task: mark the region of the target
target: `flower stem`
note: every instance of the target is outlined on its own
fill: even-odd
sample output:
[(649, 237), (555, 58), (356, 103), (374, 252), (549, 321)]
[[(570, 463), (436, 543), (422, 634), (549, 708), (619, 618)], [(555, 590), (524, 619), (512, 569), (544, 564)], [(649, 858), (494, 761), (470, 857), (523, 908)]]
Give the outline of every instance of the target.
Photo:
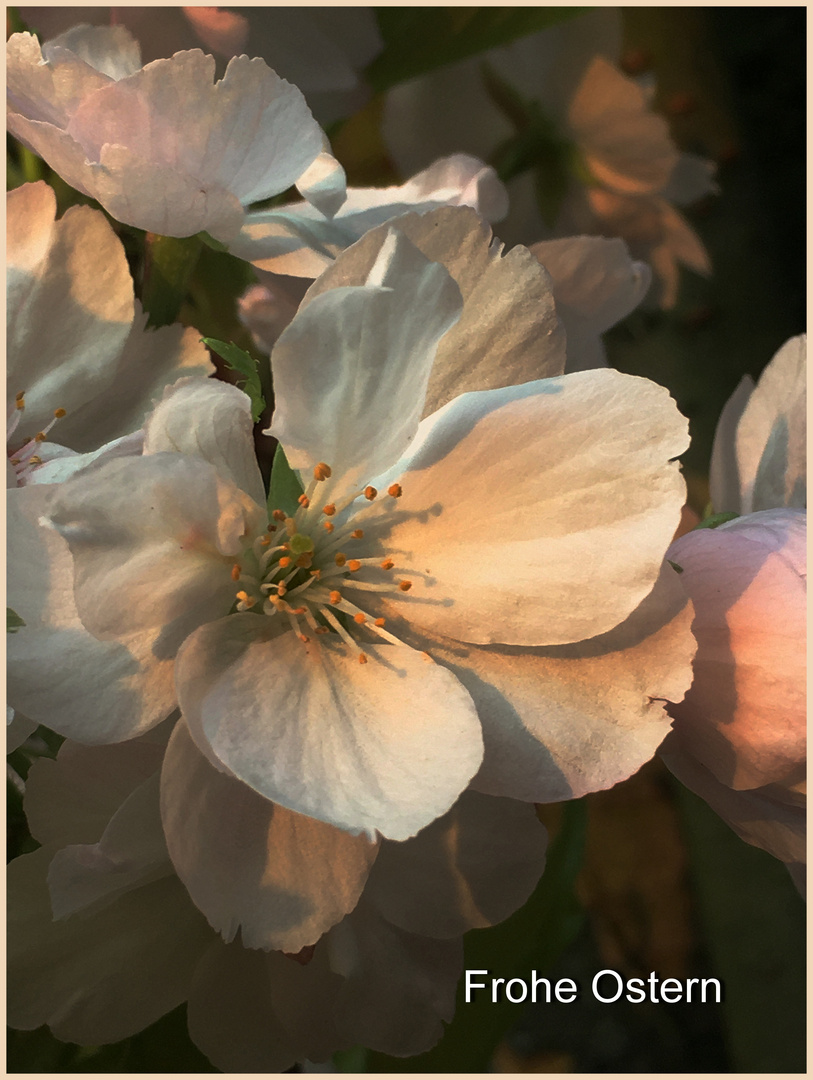
[(175, 321), (187, 294), (187, 288), (203, 247), (203, 242), (198, 235), (180, 239), (147, 232), (146, 239), (146, 256), (142, 302), (149, 316), (149, 324), (154, 327), (167, 325)]

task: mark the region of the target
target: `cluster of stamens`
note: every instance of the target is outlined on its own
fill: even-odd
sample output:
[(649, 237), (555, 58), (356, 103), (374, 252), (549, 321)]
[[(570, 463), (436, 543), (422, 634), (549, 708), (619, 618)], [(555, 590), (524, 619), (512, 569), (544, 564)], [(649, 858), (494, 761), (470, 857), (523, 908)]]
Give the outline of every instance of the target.
[[(57, 408), (54, 413), (53, 418), (48, 425), (11, 454), (9, 460), (15, 471), (18, 484), (24, 484), (35, 467), (42, 464), (42, 459), (37, 452), (41, 444), (46, 440), (49, 433), (59, 419), (63, 418), (66, 414), (66, 410), (62, 408)], [(7, 419), (7, 445), (11, 444), (12, 439), (21, 421), (25, 406), (25, 395), (23, 391), (16, 395), (14, 405), (9, 411)]]
[[(413, 582), (390, 576), (395, 564), (390, 557), (367, 557), (357, 548), (366, 533), (358, 521), (388, 515), (403, 492), (399, 484), (391, 484), (382, 500), (374, 487), (367, 485), (339, 502), (324, 502), (316, 498), (320, 486), (332, 477), (332, 469), (322, 461), (313, 469), (313, 479), (299, 499), (299, 507), (293, 515), (274, 509), (266, 532), (256, 538), (232, 569), (232, 579), (242, 587), (236, 592), (236, 611), (260, 611), (269, 616), (282, 615), (303, 643), (311, 642), (313, 636), (333, 633), (355, 652), (359, 648), (348, 628), (363, 627), (385, 641), (403, 646), (404, 642), (385, 629), (385, 618), (372, 616), (347, 597), (347, 593), (389, 594), (409, 591)], [(345, 511), (362, 498), (368, 504), (346, 515)], [(376, 574), (377, 581), (365, 580), (365, 570), (382, 571)], [(367, 664), (367, 654), (358, 651), (358, 663)]]

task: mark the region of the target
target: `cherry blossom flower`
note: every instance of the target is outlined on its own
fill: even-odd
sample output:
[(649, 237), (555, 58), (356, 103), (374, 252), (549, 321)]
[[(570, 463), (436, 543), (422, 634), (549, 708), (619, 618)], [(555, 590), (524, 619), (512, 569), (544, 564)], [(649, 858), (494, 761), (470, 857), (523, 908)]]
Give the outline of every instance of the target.
[(323, 1060), (336, 1050), (360, 1044), (395, 1055), (419, 1054), (438, 1040), (454, 1009), (455, 988), (462, 966), (461, 933), (498, 922), (526, 900), (544, 865), (545, 833), (531, 806), (467, 792), (450, 812), (411, 841), (374, 844), (268, 803), (240, 782), (215, 770), (198, 751), (183, 722), (177, 724), (166, 747), (172, 721), (142, 738), (115, 746), (90, 748), (66, 741), (55, 761), (39, 760), (29, 774), (24, 804), (31, 830), (43, 847), (14, 861), (9, 868), (9, 1020), (16, 1028), (31, 1029), (47, 1023), (58, 1038), (94, 1046), (129, 1037), (186, 1000), (191, 1038), (224, 1071), (279, 1072), (306, 1058)]
[[(527, 171), (508, 182), (512, 210), (500, 231), (505, 240), (526, 243), (535, 236), (561, 237), (581, 233), (621, 237), (635, 258), (650, 262), (655, 273), (658, 299), (662, 307), (673, 307), (677, 297), (679, 262), (704, 275), (710, 272), (710, 261), (701, 241), (675, 206), (689, 205), (715, 190), (712, 164), (692, 154), (681, 154), (671, 139), (666, 121), (651, 110), (651, 90), (622, 74), (613, 61), (618, 42), (611, 11), (590, 14), (484, 54), (488, 66), (545, 117), (550, 160), (535, 170), (549, 179), (555, 169), (561, 172), (559, 205), (543, 220), (535, 172)], [(461, 149), (492, 161), (499, 146), (517, 134), (488, 92), (482, 74), (482, 56), (401, 85), (388, 93), (383, 131), (394, 160), (404, 171), (419, 168), (429, 155)]]
[[(146, 423), (143, 457), (114, 461), (58, 486), (48, 516), (74, 555), (76, 609), (85, 628), (103, 642), (142, 641), (148, 665), (173, 664), (178, 701), (195, 742), (210, 761), (274, 803), (347, 830), (404, 840), (444, 813), (477, 773), (478, 789), (531, 801), (560, 800), (626, 777), (654, 752), (669, 724), (658, 699), (684, 692), (693, 648), (675, 574), (661, 562), (680, 515), (684, 486), (674, 459), (686, 446), (686, 424), (662, 388), (606, 369), (452, 396), (447, 374), (431, 375), (438, 343), (461, 316), (460, 291), (440, 264), (430, 262), (397, 229), (381, 228), (347, 251), (317, 281), (271, 355), (277, 405), (271, 429), (307, 485), (295, 513), (278, 509), (268, 517), (252, 446), (247, 398), (232, 389), (189, 379), (170, 391)], [(498, 293), (489, 318), (481, 305), (467, 312), (471, 334), (445, 353), (448, 370), (471, 368), (474, 386), (500, 378), (477, 356), (503, 330), (491, 321), (502, 303)], [(130, 713), (116, 737), (129, 738), (153, 725), (154, 683), (130, 669)], [(96, 733), (88, 712), (78, 722), (86, 741), (109, 741), (116, 723), (107, 719)], [(533, 352), (534, 310), (507, 338)], [(547, 275), (535, 260), (520, 255), (503, 273)], [(55, 720), (68, 735), (77, 731), (54, 707)], [(515, 369), (531, 362), (520, 347)]]
[(205, 230), (223, 243), (235, 237), (242, 224), (245, 205), (276, 195), (296, 183), (301, 193), (324, 213), (333, 213), (344, 200), (344, 172), (328, 151), (325, 137), (298, 89), (278, 77), (261, 59), (232, 58), (222, 79), (214, 83), (215, 60), (197, 49), (141, 66), (138, 44), (122, 26), (96, 27), (79, 26), (41, 47), (31, 34), (13, 34), (7, 43), (8, 129), (45, 160), (71, 185), (95, 199), (117, 220), (160, 234), (185, 237)]
[[(207, 375), (214, 369), (196, 331), (178, 325), (147, 331), (146, 318), (133, 294), (133, 286), (123, 248), (103, 214), (86, 207), (71, 208), (57, 221), (55, 192), (42, 181), (13, 190), (7, 196), (7, 375), (9, 483), (50, 482), (63, 478), (66, 469), (88, 464), (92, 455), (133, 452), (141, 437), (131, 437), (164, 387), (183, 375)], [(45, 440), (53, 431), (58, 441)]]
[(713, 529), (699, 529), (674, 542), (668, 556), (682, 568), (681, 580), (696, 609), (693, 631), (698, 642), (693, 685), (682, 703), (669, 707), (676, 724), (662, 751), (665, 761), (680, 779), (706, 800), (742, 838), (784, 860), (802, 890), (805, 865), (806, 665), (806, 511), (802, 508), (805, 489), (805, 338), (800, 336), (785, 344), (765, 370), (756, 387), (745, 379), (724, 408), (715, 437), (712, 489), (715, 508), (744, 514)]

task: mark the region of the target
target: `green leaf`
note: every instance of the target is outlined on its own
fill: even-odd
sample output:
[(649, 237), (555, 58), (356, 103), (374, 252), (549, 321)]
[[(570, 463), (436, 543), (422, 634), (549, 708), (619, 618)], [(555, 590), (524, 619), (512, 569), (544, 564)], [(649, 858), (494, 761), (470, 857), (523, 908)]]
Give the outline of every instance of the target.
[[(526, 976), (532, 969), (542, 974), (554, 964), (564, 950), (576, 937), (583, 923), (584, 913), (575, 896), (574, 883), (583, 861), (587, 824), (587, 808), (583, 799), (564, 804), (562, 827), (548, 851), (546, 869), (536, 889), (522, 909), (498, 926), (485, 930), (473, 930), (465, 937), (465, 968), (471, 970), (488, 970), (491, 976)], [(453, 1072), (462, 1073), (487, 1072), (495, 1048), (504, 1035), (521, 1018), (516, 1005), (504, 1000), (494, 1004), (487, 993), (475, 994), (470, 1004), (465, 1002), (465, 977), (458, 987), (456, 1013), (441, 1042), (426, 1054), (403, 1060), (376, 1053), (369, 1054), (367, 1066), (369, 1072)]]
[(238, 346), (232, 343), (227, 343), (211, 337), (205, 337), (201, 339), (204, 344), (224, 360), (228, 367), (244, 377), (239, 386), (251, 398), (253, 422), (258, 422), (265, 407), (265, 401), (262, 391), (258, 367), (259, 362)]
[(19, 628), (26, 625), (24, 621), (14, 610), (7, 606), (7, 633), (16, 633)]
[(282, 446), (278, 444), (275, 453), (272, 465), (269, 494), (267, 503), (269, 515), (276, 509), (282, 510), (291, 517), (298, 508), (298, 497), (303, 494), (303, 488), (296, 473), (289, 465)]
[(366, 68), (365, 77), (373, 89), (380, 92), (406, 80), (534, 33), (580, 13), (585, 8), (515, 7), (394, 7), (376, 7), (376, 15), (385, 46), (383, 52)]
[(714, 529), (727, 522), (735, 519), (740, 516), (734, 512), (720, 512), (722, 513), (712, 514), (696, 525), (692, 531), (696, 531), (700, 529)]
[(200, 235), (180, 238), (147, 233), (146, 238), (144, 281), (142, 296), (142, 303), (149, 317), (149, 326), (160, 327), (175, 322), (182, 306), (186, 300), (191, 279), (203, 248), (203, 242)]

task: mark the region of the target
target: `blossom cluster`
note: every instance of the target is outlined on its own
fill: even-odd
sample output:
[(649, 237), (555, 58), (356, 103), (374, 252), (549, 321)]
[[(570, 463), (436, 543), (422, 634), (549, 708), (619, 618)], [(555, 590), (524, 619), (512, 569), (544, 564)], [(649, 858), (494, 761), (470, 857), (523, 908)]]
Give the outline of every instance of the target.
[[(8, 131), (61, 182), (26, 182), (7, 193), (9, 750), (47, 729), (64, 739), (57, 755), (36, 760), (22, 785), (31, 835), (40, 846), (10, 863), (9, 1022), (26, 1031), (47, 1024), (59, 1039), (92, 1046), (128, 1038), (185, 1002), (191, 1039), (223, 1071), (275, 1072), (358, 1045), (405, 1057), (432, 1047), (453, 1015), (464, 932), (503, 921), (530, 897), (545, 868), (546, 834), (533, 805), (574, 799), (625, 780), (658, 753), (746, 837), (800, 870), (804, 755), (799, 655), (804, 573), (804, 340), (795, 338), (723, 414), (715, 457), (714, 506), (742, 516), (673, 542), (687, 494), (678, 459), (688, 446), (688, 424), (663, 386), (609, 368), (600, 336), (652, 294), (654, 272), (669, 304), (677, 287), (675, 258), (708, 271), (704, 250), (670, 202), (680, 176), (696, 195), (712, 188), (706, 163), (680, 155), (644, 91), (597, 50), (555, 109), (592, 180), (571, 184), (551, 235), (508, 247), (494, 229), (514, 211), (500, 176), (462, 140), (398, 185), (350, 188), (320, 122), (365, 91), (360, 73), (382, 44), (363, 11), (285, 10), (165, 9), (73, 26), (67, 9), (21, 9), (40, 35), (16, 32), (7, 41)], [(230, 328), (254, 353), (202, 337), (193, 304), (179, 320), (150, 317), (166, 245), (192, 261), (211, 251), (253, 282), (230, 307)], [(246, 363), (239, 389), (209, 352)], [(778, 627), (769, 610), (791, 597), (794, 613)], [(393, 93), (385, 129), (404, 132), (392, 119), (404, 101)], [(720, 664), (732, 689), (720, 710)], [(66, 184), (73, 204), (57, 212)]]

